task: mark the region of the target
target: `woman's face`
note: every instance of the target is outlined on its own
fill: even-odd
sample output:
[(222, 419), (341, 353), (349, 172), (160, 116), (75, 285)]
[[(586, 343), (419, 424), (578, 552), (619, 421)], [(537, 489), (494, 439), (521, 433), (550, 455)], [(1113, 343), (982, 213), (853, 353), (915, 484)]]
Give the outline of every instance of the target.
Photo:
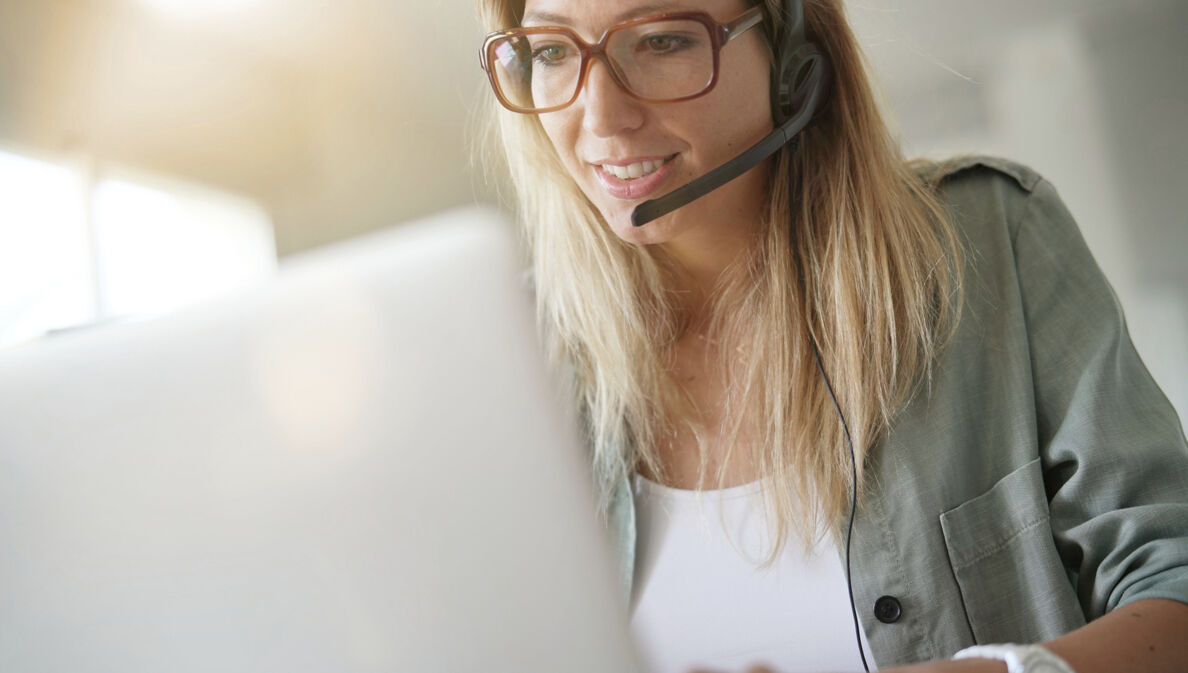
[[(707, 241), (730, 227), (736, 233), (749, 230), (764, 212), (763, 199), (769, 162), (765, 162), (732, 182), (663, 217), (636, 229), (629, 220), (634, 207), (672, 191), (736, 156), (771, 130), (769, 79), (770, 64), (760, 25), (738, 36), (722, 49), (716, 88), (704, 96), (677, 103), (647, 103), (631, 97), (616, 84), (600, 61), (591, 62), (586, 84), (576, 101), (568, 108), (540, 115), (540, 121), (567, 170), (619, 237), (632, 243), (668, 243), (682, 239)], [(656, 3), (640, 0), (526, 0), (523, 25), (565, 25), (593, 44), (607, 29), (629, 19), (662, 12), (701, 11), (723, 24), (749, 8), (743, 0), (679, 0)], [(620, 177), (624, 171), (639, 178)]]

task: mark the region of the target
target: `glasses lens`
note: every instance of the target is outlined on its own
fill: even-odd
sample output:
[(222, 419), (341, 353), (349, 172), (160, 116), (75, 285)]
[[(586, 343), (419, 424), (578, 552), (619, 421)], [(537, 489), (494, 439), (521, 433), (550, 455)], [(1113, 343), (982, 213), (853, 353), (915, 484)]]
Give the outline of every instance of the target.
[(617, 69), (620, 78), (631, 92), (642, 98), (657, 101), (677, 99), (698, 94), (708, 87), (714, 76), (714, 49), (708, 28), (701, 22), (689, 20), (662, 20), (632, 26), (615, 31), (608, 40), (607, 52)]
[(489, 45), (489, 61), (496, 85), (503, 97), (515, 107), (524, 110), (544, 109), (566, 104), (573, 98), (579, 82), (581, 62), (581, 53), (577, 44), (569, 37), (555, 33), (527, 33), (502, 37)]
[[(659, 20), (615, 29), (606, 43), (606, 52), (618, 78), (630, 92), (645, 100), (664, 101), (694, 96), (706, 90), (714, 76), (714, 49), (709, 27), (696, 20)], [(574, 98), (581, 82), (581, 47), (567, 34), (527, 29), (499, 37), (488, 44), (488, 64), (498, 91), (510, 106), (521, 111), (531, 111), (564, 106)]]

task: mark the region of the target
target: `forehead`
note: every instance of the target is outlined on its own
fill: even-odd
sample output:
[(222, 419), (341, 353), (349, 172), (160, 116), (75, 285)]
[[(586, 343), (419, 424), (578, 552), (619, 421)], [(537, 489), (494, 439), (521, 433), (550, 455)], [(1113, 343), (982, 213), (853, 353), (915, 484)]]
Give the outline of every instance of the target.
[(707, 13), (720, 22), (733, 17), (731, 12), (741, 11), (748, 4), (743, 0), (525, 0), (523, 25), (559, 25), (571, 27), (593, 35), (624, 21), (661, 13), (698, 11)]

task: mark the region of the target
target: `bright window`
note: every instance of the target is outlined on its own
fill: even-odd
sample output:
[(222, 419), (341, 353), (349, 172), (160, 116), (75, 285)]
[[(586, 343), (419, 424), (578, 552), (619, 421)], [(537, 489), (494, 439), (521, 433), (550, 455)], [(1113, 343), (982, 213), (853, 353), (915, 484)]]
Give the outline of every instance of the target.
[(88, 323), (95, 319), (95, 300), (85, 220), (86, 191), (79, 172), (64, 166), (0, 151), (0, 346), (26, 341), (53, 329)]
[(28, 341), (55, 330), (77, 327), (114, 319), (155, 316), (225, 293), (271, 275), (277, 266), (272, 225), (264, 210), (249, 200), (171, 180), (121, 171), (105, 171), (101, 180), (90, 180), (85, 171), (67, 161), (48, 161), (0, 151), (0, 348)]
[(273, 232), (267, 216), (251, 202), (187, 186), (121, 177), (102, 180), (96, 186), (93, 205), (97, 269), (103, 314), (110, 316), (157, 315), (197, 301), (215, 297), (270, 274), (276, 268)]

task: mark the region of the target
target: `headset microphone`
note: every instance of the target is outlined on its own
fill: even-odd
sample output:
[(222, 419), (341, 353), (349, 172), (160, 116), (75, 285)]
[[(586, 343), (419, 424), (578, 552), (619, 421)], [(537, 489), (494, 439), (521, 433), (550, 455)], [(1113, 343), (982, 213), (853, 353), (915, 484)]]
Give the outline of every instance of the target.
[(823, 53), (805, 39), (803, 9), (799, 0), (787, 1), (787, 25), (777, 51), (777, 65), (772, 76), (772, 112), (777, 128), (739, 155), (691, 182), (661, 197), (646, 202), (635, 208), (631, 217), (633, 227), (639, 227), (695, 200), (743, 174), (795, 139), (811, 120), (823, 101), (830, 80), (829, 63)]
[(816, 80), (826, 81), (823, 72), (829, 66), (821, 56), (812, 56), (818, 63), (809, 76), (812, 87), (806, 103), (797, 114), (778, 126), (769, 134), (733, 159), (666, 195), (646, 202), (635, 208), (631, 215), (632, 226), (639, 227), (695, 200), (743, 174), (796, 138), (797, 134), (810, 122), (821, 100), (824, 87), (817, 84)]

